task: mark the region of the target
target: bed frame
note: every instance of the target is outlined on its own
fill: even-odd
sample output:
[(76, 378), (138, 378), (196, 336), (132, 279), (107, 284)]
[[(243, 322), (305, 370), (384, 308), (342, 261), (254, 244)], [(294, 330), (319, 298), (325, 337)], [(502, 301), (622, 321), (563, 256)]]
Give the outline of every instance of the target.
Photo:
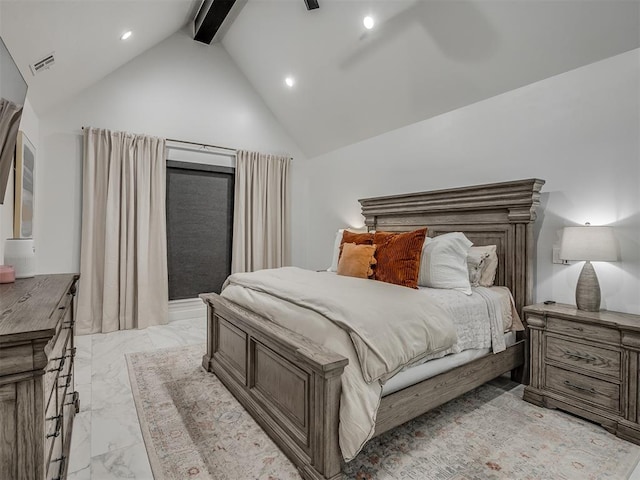
[[(216, 375), (298, 468), (304, 479), (341, 479), (342, 458), (338, 440), (341, 375), (349, 360), (300, 335), (278, 325), (215, 294), (204, 294), (200, 296), (208, 307), (207, 353), (203, 356), (203, 367)], [(427, 225), (430, 237), (453, 231), (462, 231), (476, 245), (496, 245), (499, 261), (496, 284), (510, 287), (519, 313), (532, 300), (535, 208), (539, 203), (539, 193), (544, 181), (535, 179), (508, 182), (419, 193), (371, 198), (360, 201), (368, 229), (392, 231), (409, 231)], [(524, 336), (515, 345), (498, 354), (489, 354), (471, 363), (458, 367), (382, 398), (377, 417), (375, 435), (379, 435), (507, 372), (524, 381), (527, 367)]]

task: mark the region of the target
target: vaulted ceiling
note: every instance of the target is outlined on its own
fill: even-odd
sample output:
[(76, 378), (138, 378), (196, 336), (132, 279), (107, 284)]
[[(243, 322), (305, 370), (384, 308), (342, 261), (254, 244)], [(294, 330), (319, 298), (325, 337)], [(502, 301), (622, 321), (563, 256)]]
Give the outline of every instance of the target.
[[(43, 113), (96, 82), (186, 25), (192, 19), (199, 4), (198, 0), (0, 0), (0, 32), (29, 86), (29, 98), (37, 113)], [(28, 66), (51, 52), (55, 53), (55, 66), (34, 76)], [(135, 32), (126, 43), (120, 40), (121, 34), (129, 30)]]
[[(302, 0), (249, 0), (226, 30), (221, 42), (271, 110), (307, 155), (314, 156), (419, 121), (629, 50), (640, 47), (640, 1), (631, 0), (320, 0), (320, 8), (308, 12)], [(0, 0), (0, 31), (30, 86), (30, 99), (37, 112), (44, 112), (82, 90), (192, 21), (200, 1), (194, 0)], [(27, 65), (54, 50), (56, 67), (32, 78)], [(375, 28), (366, 31), (361, 20), (367, 14), (375, 19)], [(135, 35), (126, 43), (119, 40), (121, 32), (131, 29)], [(284, 82), (286, 75), (295, 78), (295, 85), (289, 89)]]
[[(320, 0), (320, 9), (308, 12), (300, 1), (270, 1), (250, 0), (221, 41), (271, 109), (306, 153), (312, 156), (437, 115), (640, 46), (640, 3), (636, 1), (542, 0), (374, 0), (364, 1)], [(362, 18), (371, 15), (377, 23), (369, 32), (364, 27)], [(296, 78), (295, 86), (289, 89), (282, 83), (286, 74)]]

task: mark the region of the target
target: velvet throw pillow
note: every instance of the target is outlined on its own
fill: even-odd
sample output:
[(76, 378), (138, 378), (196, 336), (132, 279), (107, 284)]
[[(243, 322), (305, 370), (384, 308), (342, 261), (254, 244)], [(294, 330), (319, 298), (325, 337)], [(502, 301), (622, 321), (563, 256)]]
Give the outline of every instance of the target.
[(374, 234), (366, 232), (364, 233), (355, 233), (347, 230), (343, 230), (342, 237), (339, 249), (338, 262), (341, 257), (344, 244), (349, 243), (360, 245), (373, 245), (374, 241)]
[(374, 244), (377, 248), (376, 253), (377, 265), (375, 270), (374, 279), (380, 281), (417, 289), (422, 249), (427, 231), (427, 227), (410, 232), (403, 233), (379, 232), (374, 233)]
[(358, 233), (352, 232), (348, 230), (344, 230), (343, 232), (341, 244), (348, 243), (353, 243), (357, 245), (373, 245), (374, 241), (374, 233), (365, 232), (363, 233)]
[(342, 253), (338, 263), (337, 274), (341, 275), (367, 279), (373, 275), (372, 266), (376, 264), (375, 253), (376, 249), (376, 245), (358, 245), (354, 243), (344, 243), (342, 246)]

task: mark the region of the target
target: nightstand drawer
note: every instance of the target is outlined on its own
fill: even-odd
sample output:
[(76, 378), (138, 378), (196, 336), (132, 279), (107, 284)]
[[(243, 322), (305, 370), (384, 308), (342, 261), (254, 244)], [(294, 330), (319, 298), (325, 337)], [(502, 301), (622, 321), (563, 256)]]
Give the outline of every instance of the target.
[(564, 334), (586, 339), (592, 340), (599, 343), (608, 343), (619, 344), (620, 340), (620, 334), (618, 330), (590, 324), (586, 323), (576, 322), (549, 316), (547, 320), (547, 330), (551, 332), (556, 332), (560, 334)]
[(584, 375), (579, 374), (549, 365), (546, 368), (545, 383), (547, 388), (583, 400), (588, 401), (614, 412), (620, 412), (620, 386), (616, 384), (611, 383)]
[(621, 353), (617, 351), (579, 343), (549, 335), (546, 342), (546, 359), (563, 363), (570, 367), (578, 367), (596, 373), (609, 376), (616, 380), (620, 380)]

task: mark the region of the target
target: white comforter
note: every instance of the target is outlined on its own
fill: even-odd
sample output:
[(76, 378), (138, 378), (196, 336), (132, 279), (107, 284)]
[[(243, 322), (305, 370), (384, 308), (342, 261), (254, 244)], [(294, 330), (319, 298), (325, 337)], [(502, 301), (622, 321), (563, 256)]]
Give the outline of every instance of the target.
[(348, 358), (349, 362), (342, 377), (342, 390), (340, 414), (340, 445), (344, 460), (351, 460), (374, 433), (376, 415), (381, 396), (383, 381), (409, 364), (451, 348), (457, 340), (455, 327), (442, 308), (416, 290), (374, 281), (303, 270), (293, 267), (230, 275), (223, 292), (222, 296), (294, 331), (298, 332)]
[(456, 331), (451, 320), (441, 307), (427, 299), (414, 290), (394, 285), (349, 277), (320, 275), (316, 272), (292, 267), (286, 267), (231, 275), (227, 281), (227, 285), (237, 285), (273, 296), (316, 312), (342, 328), (349, 334), (357, 354), (363, 377), (367, 383), (379, 380), (383, 382), (408, 364), (450, 348), (457, 340)]

